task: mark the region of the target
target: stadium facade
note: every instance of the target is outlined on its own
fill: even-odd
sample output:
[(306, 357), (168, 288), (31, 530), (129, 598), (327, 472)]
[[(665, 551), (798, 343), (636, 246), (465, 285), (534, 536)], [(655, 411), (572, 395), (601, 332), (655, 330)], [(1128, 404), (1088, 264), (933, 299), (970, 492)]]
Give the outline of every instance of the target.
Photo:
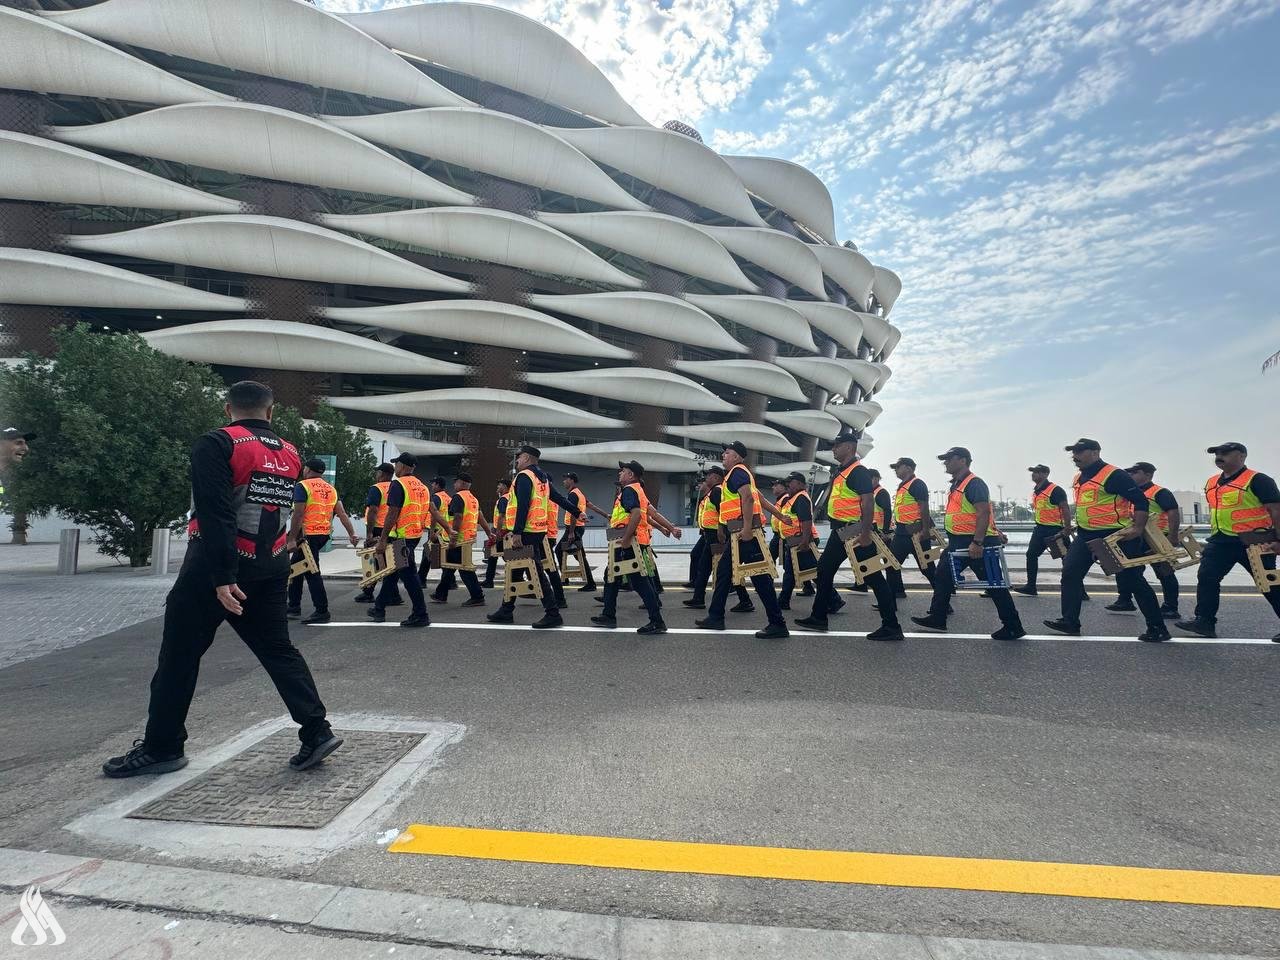
[(699, 462), (718, 457), (720, 443), (740, 438), (757, 452), (764, 477), (798, 469), (821, 481), (829, 462), (818, 446), (844, 423), (863, 431), (875, 420), (899, 332), (887, 318), (902, 288), (898, 277), (838, 238), (831, 196), (815, 174), (780, 158), (718, 155), (685, 123), (648, 124), (580, 51), (544, 25), (505, 9), (475, 3), (435, 2), (339, 17), (300, 0), (0, 0), (0, 355), (46, 349), (51, 325), (80, 319), (111, 330), (138, 330), (160, 350), (215, 365), (228, 379), (252, 376), (270, 381), (284, 400), (306, 407), (323, 396), (376, 441), (427, 456), (433, 473), (465, 466), (486, 479), (504, 470), (512, 443), (535, 442), (552, 470), (579, 469), (595, 477), (587, 492), (603, 499), (615, 460), (637, 457), (648, 466), (661, 503), (683, 503)]

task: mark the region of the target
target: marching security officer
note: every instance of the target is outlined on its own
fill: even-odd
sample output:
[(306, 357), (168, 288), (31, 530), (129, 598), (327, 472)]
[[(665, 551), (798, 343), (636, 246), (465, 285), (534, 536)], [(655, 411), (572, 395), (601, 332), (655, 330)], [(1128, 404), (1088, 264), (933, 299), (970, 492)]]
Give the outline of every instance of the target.
[(498, 480), (496, 486), (497, 498), (494, 505), (491, 519), (492, 539), (494, 541), (492, 555), (486, 558), (486, 574), (482, 586), (486, 588), (493, 588), (498, 557), (502, 551), (502, 540), (506, 532), (503, 527), (511, 482), (510, 478), (504, 477)]
[[(928, 616), (911, 618), (914, 623), (928, 630), (945, 631), (951, 599), (955, 592), (954, 564), (950, 554), (959, 551), (967, 552), (967, 565), (985, 579), (986, 575), (983, 560), (986, 548), (1000, 545), (1006, 540), (995, 527), (988, 486), (970, 471), (972, 458), (968, 448), (952, 447), (938, 458), (952, 479), (945, 513), (944, 528), (948, 538), (946, 564), (934, 580), (934, 591)], [(995, 605), (1002, 627), (991, 635), (995, 640), (1018, 640), (1026, 635), (1008, 588), (992, 588), (985, 592)]]
[[(1062, 567), (1061, 619), (1043, 621), (1051, 630), (1068, 635), (1080, 635), (1081, 629), (1079, 617), (1085, 576), (1095, 559), (1088, 543), (1121, 532), (1120, 549), (1127, 557), (1139, 557), (1148, 551), (1143, 535), (1149, 516), (1148, 501), (1128, 473), (1102, 461), (1097, 440), (1082, 438), (1066, 448), (1079, 470), (1073, 482), (1077, 532), (1070, 545)], [(1137, 638), (1146, 642), (1161, 642), (1171, 638), (1161, 616), (1159, 604), (1151, 587), (1145, 579), (1142, 567), (1122, 569), (1116, 576), (1117, 587), (1129, 589), (1146, 621), (1147, 630)]]
[[(1203, 637), (1215, 638), (1221, 580), (1237, 564), (1249, 571), (1246, 545), (1240, 539), (1240, 534), (1271, 531), (1274, 539), (1280, 529), (1280, 494), (1275, 479), (1246, 467), (1247, 448), (1240, 442), (1229, 442), (1208, 448), (1219, 471), (1208, 479), (1205, 490), (1209, 508), (1211, 532), (1202, 552), (1198, 571), (1197, 600), (1194, 619), (1176, 622), (1176, 628)], [(1273, 610), (1280, 616), (1280, 588), (1273, 587), (1265, 595)], [(1276, 555), (1264, 554), (1262, 560), (1266, 569), (1276, 569)], [(1272, 640), (1280, 643), (1280, 633)]]
[[(1181, 512), (1177, 500), (1171, 491), (1153, 482), (1156, 467), (1148, 462), (1140, 461), (1126, 470), (1147, 498), (1149, 503), (1149, 524), (1155, 523), (1175, 547), (1180, 544)], [(1153, 570), (1162, 587), (1163, 599), (1161, 613), (1165, 620), (1177, 620), (1180, 616), (1178, 608), (1180, 589), (1175, 571), (1171, 567), (1155, 564)], [(1131, 591), (1120, 587), (1117, 601), (1105, 607), (1109, 612), (1135, 612)]]
[[(544, 616), (530, 625), (535, 629), (547, 629), (563, 626), (563, 620), (546, 571), (543, 567), (544, 541), (547, 534), (548, 500), (553, 501), (566, 509), (575, 519), (580, 512), (578, 506), (557, 489), (539, 465), (541, 450), (526, 444), (519, 448), (516, 459), (517, 475), (509, 492), (503, 527), (510, 533), (514, 550), (526, 545), (533, 548), (534, 565), (541, 589)], [(486, 617), (490, 622), (513, 623), (515, 602), (513, 598), (505, 601), (499, 609)]]
[(1027, 583), (1014, 588), (1015, 592), (1029, 596), (1035, 596), (1039, 593), (1037, 587), (1039, 558), (1048, 550), (1048, 541), (1059, 534), (1070, 531), (1070, 520), (1067, 495), (1063, 488), (1049, 480), (1050, 468), (1042, 463), (1028, 468), (1033, 483), (1032, 506), (1035, 526), (1032, 531), (1026, 555)]
[[(763, 557), (759, 544), (752, 534), (753, 530), (763, 527), (763, 511), (753, 475), (745, 463), (748, 452), (742, 441), (735, 441), (723, 448), (722, 461), (725, 468), (725, 476), (720, 488), (719, 525), (724, 528), (726, 542), (732, 532), (729, 527), (737, 528), (740, 535), (740, 561), (747, 563), (759, 562)], [(765, 609), (769, 625), (755, 634), (758, 639), (782, 639), (790, 635), (779, 606), (774, 581), (767, 573), (751, 576), (751, 582)], [(724, 630), (725, 605), (732, 586), (733, 570), (730, 557), (725, 557), (716, 567), (714, 587), (707, 617), (696, 621), (696, 626), (703, 629)]]
[[(387, 499), (394, 473), (393, 465), (384, 462), (378, 465), (375, 471), (376, 482), (369, 487), (366, 496), (364, 518), (366, 529), (365, 546), (370, 548), (380, 535), (385, 523), (388, 510)], [(366, 587), (354, 598), (357, 603), (372, 603), (374, 599), (373, 587)], [(397, 594), (396, 602), (401, 603)]]
[(419, 579), (425, 591), (431, 566), (432, 545), (442, 552), (452, 535), (452, 529), (444, 529), (440, 518), (447, 518), (451, 496), (447, 489), (448, 484), (444, 476), (434, 476), (429, 483), (429, 506), (434, 522), (429, 525), (428, 543), (424, 549), (418, 570)]
[[(915, 475), (916, 463), (912, 458), (902, 457), (890, 465), (899, 481), (893, 500), (894, 531), (890, 544), (891, 551), (900, 564), (916, 554), (912, 538), (915, 526), (921, 525), (921, 542), (924, 549), (929, 549), (933, 543), (929, 533), (934, 525), (928, 509), (929, 490), (925, 482)], [(906, 598), (906, 593), (901, 570), (892, 568), (887, 571), (888, 579), (896, 598)], [(935, 563), (930, 562), (921, 572), (932, 587), (936, 571)]]
[[(345, 528), (352, 546), (359, 544), (353, 525), (333, 486), (323, 479), (326, 465), (322, 459), (314, 458), (304, 464), (303, 478), (296, 484), (294, 494), (294, 510), (287, 544), (292, 564), (303, 559), (300, 537), (305, 537), (318, 570), (304, 574), (314, 608), (312, 615), (301, 622), (305, 625), (330, 623), (325, 585), (319, 567), (321, 550), (329, 542), (335, 512)], [(289, 587), (287, 616), (292, 620), (301, 617), (302, 578), (294, 578)]]
[(789, 497), (786, 481), (783, 479), (772, 481), (771, 490), (775, 509), (771, 513), (770, 522), (771, 536), (769, 542), (770, 554), (775, 563), (781, 561), (782, 545), (781, 527), (784, 522), (782, 513)]
[(386, 523), (375, 545), (376, 556), (384, 557), (389, 543), (394, 545), (396, 556), (396, 570), (382, 579), (376, 600), (367, 615), (375, 622), (385, 622), (385, 608), (398, 598), (397, 581), (402, 581), (411, 601), (411, 615), (399, 624), (405, 628), (422, 628), (430, 624), (422, 585), (415, 562), (415, 552), (432, 517), (429, 489), (413, 474), (417, 464), (416, 456), (403, 451), (391, 461), (395, 469), (395, 476), (389, 491)]
[[(721, 465), (716, 464), (708, 467), (703, 477), (700, 489), (701, 496), (698, 505), (696, 519), (700, 537), (692, 552), (695, 556), (695, 564), (691, 598), (683, 601), (684, 606), (694, 609), (706, 609), (706, 591), (721, 548), (727, 549), (727, 541), (719, 526), (719, 513), (721, 490), (725, 471)], [(754, 608), (744, 586), (733, 587), (737, 594), (739, 607)]]
[[(454, 531), (451, 537), (442, 542), (442, 559), (452, 564), (463, 564), (464, 551), (472, 552), (478, 528), (483, 528), (487, 536), (494, 536), (494, 532), (488, 521), (482, 514), (478, 500), (471, 491), (472, 477), (467, 473), (459, 473), (453, 481), (454, 491), (447, 504), (447, 515)], [(459, 578), (468, 591), (470, 598), (461, 605), (467, 607), (484, 606), (484, 595), (474, 570), (460, 569), (456, 578), (454, 568), (442, 569), (441, 577), (431, 600), (436, 603), (448, 603), (448, 593), (456, 587)]]
[[(641, 547), (647, 547), (651, 541), (649, 501), (642, 485), (644, 466), (633, 460), (628, 462), (619, 462), (619, 490), (609, 521), (610, 528), (623, 530), (616, 549), (616, 559), (627, 560), (639, 558)], [(649, 617), (649, 622), (636, 631), (643, 635), (663, 634), (667, 630), (651, 579), (643, 572), (627, 574), (630, 585), (640, 599)], [(616, 606), (619, 589), (619, 578), (607, 577), (603, 593), (604, 605), (600, 614), (591, 617), (591, 621), (598, 626), (612, 628), (617, 626)]]
[[(794, 568), (792, 550), (797, 549), (805, 571), (812, 569), (814, 559), (809, 547), (817, 537), (812, 499), (809, 493), (805, 476), (796, 470), (786, 477), (786, 500), (778, 502), (783, 515), (780, 521), (779, 533), (782, 539), (780, 546), (783, 570), (779, 605), (782, 610), (789, 610), (797, 572)], [(801, 537), (800, 543), (794, 548), (787, 545), (787, 538)]]
[[(828, 628), (828, 616), (834, 594), (834, 577), (847, 557), (845, 543), (838, 533), (843, 527), (854, 526), (855, 556), (860, 560), (868, 559), (878, 552), (870, 540), (874, 515), (874, 483), (868, 469), (858, 460), (856, 449), (861, 435), (851, 430), (842, 430), (831, 442), (832, 451), (840, 465), (832, 474), (827, 497), (827, 514), (831, 527), (831, 533), (819, 559), (816, 595), (811, 615), (796, 621), (798, 627), (825, 632)], [(867, 634), (868, 639), (889, 641), (904, 639), (897, 617), (896, 598), (883, 573), (876, 573), (866, 579), (875, 595), (882, 626)]]
[[(568, 496), (576, 502), (581, 512), (577, 518), (566, 517), (563, 535), (555, 548), (557, 560), (561, 560), (566, 553), (574, 551), (582, 544), (583, 533), (587, 523), (587, 510), (593, 506), (579, 486), (579, 479), (577, 473), (569, 472), (564, 475), (562, 482)], [(584, 584), (578, 588), (580, 592), (594, 592), (597, 588), (592, 569), (583, 550), (583, 558)]]
[(129, 752), (105, 761), (103, 774), (115, 778), (172, 772), (187, 766), (185, 723), (197, 681), (200, 661), (222, 623), (227, 620), (266, 670), (300, 730), (301, 747), (288, 764), (299, 771), (315, 766), (343, 742), (333, 734), (308, 665), (289, 639), (286, 613), (289, 561), (285, 546), (294, 486), (302, 465), (297, 449), (270, 429), (274, 398), (268, 385), (244, 380), (228, 389), (225, 408), (230, 424), (201, 436), (193, 445), (190, 458), (194, 511), (189, 527), (189, 544), (180, 572), (166, 600), (163, 633), (157, 668), (151, 683), (149, 716), (144, 737)]

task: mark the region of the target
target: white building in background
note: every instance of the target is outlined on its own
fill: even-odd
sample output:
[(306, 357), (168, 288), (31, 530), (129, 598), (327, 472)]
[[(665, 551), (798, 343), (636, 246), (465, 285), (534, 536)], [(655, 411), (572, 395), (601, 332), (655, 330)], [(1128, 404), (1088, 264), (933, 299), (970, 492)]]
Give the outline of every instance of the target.
[[(0, 89), (0, 167), (0, 312), (55, 308), (64, 316), (143, 333), (159, 350), (215, 365), (229, 380), (251, 374), (326, 397), (355, 424), (369, 429), (375, 452), (394, 446), (429, 458), (431, 473), (456, 470), (461, 459), (484, 460), (486, 446), (530, 441), (544, 447), (552, 472), (579, 467), (593, 500), (608, 498), (614, 460), (637, 456), (682, 494), (701, 463), (738, 438), (759, 452), (762, 476), (798, 469), (822, 481), (829, 460), (815, 448), (844, 424), (863, 431), (875, 421), (899, 331), (888, 319), (902, 282), (838, 237), (830, 195), (817, 176), (784, 159), (718, 155), (685, 123), (650, 126), (585, 56), (547, 27), (509, 10), (475, 3), (435, 2), (339, 17), (300, 0), (106, 0), (87, 6), (36, 0), (28, 11), (0, 5)], [(15, 229), (24, 212), (51, 230)]]

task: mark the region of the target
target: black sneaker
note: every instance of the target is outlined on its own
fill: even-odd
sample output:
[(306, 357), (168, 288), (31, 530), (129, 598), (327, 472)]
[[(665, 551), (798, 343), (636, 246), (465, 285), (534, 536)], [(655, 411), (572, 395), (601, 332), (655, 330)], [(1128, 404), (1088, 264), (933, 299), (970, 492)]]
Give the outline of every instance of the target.
[(920, 617), (914, 616), (910, 618), (912, 622), (918, 626), (927, 630), (938, 632), (944, 632), (948, 629), (946, 622), (930, 616)]
[(828, 623), (825, 619), (820, 620), (811, 616), (796, 620), (795, 625), (800, 628), (818, 632), (827, 632), (828, 628)]
[(1072, 624), (1062, 619), (1055, 619), (1053, 620), (1043, 620), (1044, 625), (1054, 631), (1065, 635), (1078, 636), (1081, 634), (1081, 628), (1079, 624)]
[(482, 597), (477, 597), (475, 598), (470, 598), (461, 605), (463, 607), (469, 607), (486, 606), (486, 600)]
[(701, 610), (706, 608), (706, 604), (705, 600), (689, 599), (682, 601), (682, 605), (688, 608)]
[(123, 778), (141, 775), (157, 775), (176, 771), (188, 765), (189, 759), (184, 754), (168, 754), (151, 752), (146, 748), (142, 739), (136, 739), (131, 750), (124, 755), (110, 758), (102, 765), (103, 774), (110, 778)]
[(864, 584), (856, 584), (849, 588), (852, 592), (865, 593), (869, 592), (870, 589), (868, 584), (862, 583)]
[(1149, 628), (1137, 638), (1139, 641), (1151, 643), (1155, 643), (1168, 641), (1172, 639), (1170, 632), (1161, 624), (1159, 629), (1155, 629)]
[(664, 634), (668, 631), (665, 622), (659, 619), (651, 621), (637, 630), (637, 634), (644, 635), (651, 635)]
[(1175, 627), (1182, 631), (1206, 638), (1216, 638), (1216, 630), (1215, 625), (1198, 619), (1176, 621)]
[(427, 614), (424, 612), (420, 614), (412, 614), (407, 618), (399, 623), (401, 628), (420, 628), (430, 626), (430, 620)]
[(302, 625), (317, 625), (328, 624), (333, 620), (328, 610), (323, 612), (315, 612), (310, 616), (301, 621)]
[(496, 586), (493, 581), (481, 581), (480, 586), (484, 589), (492, 589)]
[(288, 760), (290, 768), (300, 771), (313, 768), (344, 743), (343, 739), (336, 737), (331, 731), (327, 734), (310, 743), (303, 743), (296, 754)]
[(709, 618), (695, 620), (695, 626), (701, 629), (710, 630), (725, 630), (725, 624), (723, 620), (713, 620)]
[(765, 628), (756, 632), (755, 637), (762, 640), (784, 639), (790, 636), (789, 630), (785, 624), (775, 624), (771, 623)]
[(1082, 600), (1087, 602), (1092, 600), (1091, 596), (1085, 591), (1082, 595)]
[(1117, 601), (1104, 607), (1104, 609), (1110, 612), (1136, 612), (1136, 607), (1131, 601)]
[(791, 606), (789, 601), (779, 601), (779, 609), (786, 611), (790, 611)]
[(608, 617), (604, 615), (591, 616), (590, 621), (594, 624), (598, 626), (612, 629), (617, 627), (617, 621), (615, 617)]
[(384, 608), (376, 606), (368, 608), (367, 615), (372, 622), (379, 623), (385, 622), (386, 617)]
[(513, 613), (506, 610), (500, 609), (486, 616), (487, 621), (495, 623), (504, 623), (509, 624), (514, 622)]
[(1034, 586), (1029, 584), (1025, 584), (1013, 588), (1013, 592), (1027, 596), (1038, 596), (1038, 589)]
[(429, 597), (430, 602), (434, 604), (447, 604), (448, 600), (447, 596), (442, 597), (434, 595)]
[(690, 581), (686, 581), (681, 584), (683, 588), (687, 589), (692, 588), (694, 582)]
[(731, 613), (751, 613), (755, 611), (755, 605), (750, 603), (745, 604), (740, 602), (729, 609)]
[(300, 608), (286, 608), (286, 617), (290, 620), (300, 620), (302, 617), (302, 613)]
[(604, 604), (604, 597), (597, 596), (592, 598), (595, 603)]
[(1181, 613), (1176, 609), (1166, 608), (1162, 607), (1160, 612), (1163, 619), (1168, 620), (1177, 620), (1181, 619)]
[(568, 609), (568, 604), (566, 599), (561, 599), (556, 601), (557, 609)]
[(1020, 625), (1014, 628), (1003, 626), (991, 635), (993, 640), (1006, 641), (1012, 641), (1021, 639), (1026, 636), (1026, 632)]
[(589, 585), (584, 585), (578, 588), (578, 592), (593, 593), (597, 591), (597, 586), (593, 584)]
[(543, 617), (531, 624), (532, 629), (551, 629), (563, 626), (563, 618), (557, 613), (546, 612)]
[(363, 591), (356, 595), (353, 602), (360, 603), (371, 603), (375, 602), (375, 595), (371, 592)]
[(388, 601), (384, 604), (384, 607), (394, 606), (398, 606), (403, 605), (404, 601), (402, 597), (397, 596), (392, 599)]
[(896, 625), (890, 626), (883, 626), (867, 634), (867, 639), (874, 641), (900, 641), (905, 639), (903, 632), (900, 627)]

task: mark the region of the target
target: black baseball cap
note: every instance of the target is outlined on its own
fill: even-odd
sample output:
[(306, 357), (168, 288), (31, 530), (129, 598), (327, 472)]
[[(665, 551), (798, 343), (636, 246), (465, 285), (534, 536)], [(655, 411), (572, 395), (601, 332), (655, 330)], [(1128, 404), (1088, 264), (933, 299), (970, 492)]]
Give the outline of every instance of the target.
[(837, 445), (843, 443), (847, 443), (858, 444), (861, 439), (861, 434), (854, 430), (847, 428), (842, 430), (829, 442), (829, 446), (833, 448)]
[(400, 463), (409, 467), (416, 467), (417, 463), (417, 459), (412, 453), (406, 452), (401, 452), (398, 456), (391, 461), (391, 463)]
[(630, 469), (634, 475), (638, 477), (642, 477), (645, 471), (644, 467), (635, 459), (630, 461), (619, 461), (619, 469)]
[(540, 459), (541, 455), (541, 450), (538, 448), (531, 445), (523, 445), (519, 447), (517, 452), (529, 455)]
[(1065, 447), (1065, 451), (1072, 452), (1077, 452), (1085, 450), (1101, 451), (1101, 445), (1098, 441), (1087, 438), (1080, 438), (1074, 443)]
[(722, 445), (722, 450), (733, 450), (745, 459), (748, 455), (748, 451), (745, 445), (740, 441), (735, 440), (731, 443)]
[(722, 477), (725, 475), (725, 471), (722, 465), (716, 464), (711, 464), (705, 469), (704, 473), (708, 475), (713, 473)]
[(776, 478), (771, 482), (771, 486), (776, 486), (778, 485), (785, 486), (787, 478)]
[(327, 470), (327, 465), (325, 461), (319, 458), (312, 458), (307, 460), (305, 464), (306, 468), (314, 472), (323, 473)]
[(793, 471), (786, 476), (786, 481), (794, 480), (807, 485), (807, 479), (804, 474), (798, 471)]
[(954, 457), (958, 457), (972, 462), (972, 456), (969, 450), (963, 447), (956, 446), (951, 448), (942, 454), (938, 455), (937, 459), (940, 461), (945, 461)]
[(1031, 466), (1027, 468), (1029, 472), (1041, 472), (1047, 474), (1051, 472), (1049, 467), (1043, 464), (1036, 464), (1038, 465)]
[(902, 457), (889, 465), (891, 469), (896, 469), (897, 467), (905, 465), (913, 469), (917, 466), (916, 462), (911, 458), (907, 457)]
[(1150, 474), (1154, 474), (1157, 468), (1150, 462), (1140, 461), (1125, 469), (1129, 472), (1139, 471)]
[(443, 487), (447, 485), (445, 477), (437, 475), (431, 479), (430, 483), (436, 485)]
[(376, 467), (375, 472), (393, 474), (394, 472), (394, 468), (391, 463), (383, 462)]
[(25, 433), (18, 428), (10, 426), (3, 429), (0, 433), (0, 438), (9, 441), (24, 440), (29, 442), (35, 440), (38, 435), (29, 432)]
[(563, 475), (563, 479), (569, 479), (576, 483), (579, 482), (579, 476), (574, 472), (567, 472)]
[(1236, 441), (1232, 441), (1209, 447), (1207, 453), (1222, 454), (1234, 451), (1238, 451), (1247, 456), (1247, 449), (1245, 445)]
[(455, 480), (467, 483), (472, 483), (472, 475), (469, 473), (463, 472), (455, 475)]

